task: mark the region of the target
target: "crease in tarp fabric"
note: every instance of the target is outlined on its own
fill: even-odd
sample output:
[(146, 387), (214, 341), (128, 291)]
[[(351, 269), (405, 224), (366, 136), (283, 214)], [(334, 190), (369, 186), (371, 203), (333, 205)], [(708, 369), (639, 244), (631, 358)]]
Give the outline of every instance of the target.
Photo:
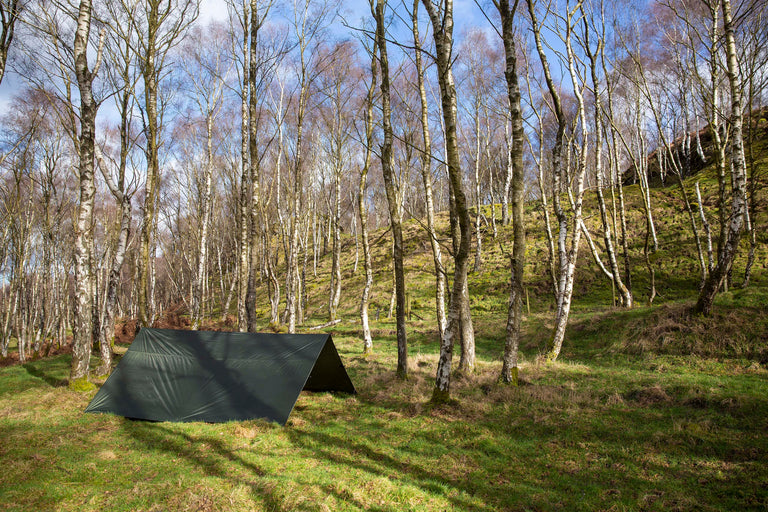
[(217, 422), (263, 418), (285, 424), (302, 389), (356, 393), (329, 334), (296, 335), (290, 334), (235, 333), (143, 328), (110, 376), (88, 406), (85, 412), (108, 412), (131, 418), (158, 421), (194, 421)]

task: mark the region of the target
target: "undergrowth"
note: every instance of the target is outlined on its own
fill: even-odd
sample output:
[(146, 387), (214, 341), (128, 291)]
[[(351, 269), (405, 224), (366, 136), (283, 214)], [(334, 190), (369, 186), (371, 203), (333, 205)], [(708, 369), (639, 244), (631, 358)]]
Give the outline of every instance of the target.
[[(259, 420), (220, 424), (154, 423), (81, 413), (95, 392), (67, 387), (69, 354), (0, 368), (0, 510), (25, 510), (379, 511), (668, 510), (764, 510), (768, 509), (768, 280), (764, 230), (749, 288), (738, 287), (745, 263), (744, 253), (734, 264), (732, 288), (718, 296), (714, 314), (707, 318), (690, 313), (698, 285), (694, 245), (676, 187), (653, 189), (661, 251), (654, 257), (658, 296), (652, 306), (643, 305), (649, 283), (642, 256), (643, 223), (638, 186), (625, 189), (629, 217), (630, 257), (636, 308), (616, 308), (611, 286), (582, 247), (573, 308), (560, 360), (551, 365), (540, 363), (553, 327), (554, 308), (539, 204), (527, 205), (529, 241), (519, 387), (499, 383), (507, 307), (511, 229), (500, 225), (496, 241), (486, 224), (482, 269), (468, 276), (479, 360), (475, 374), (454, 377), (449, 404), (430, 403), (438, 353), (431, 253), (419, 223), (406, 221), (410, 373), (406, 382), (395, 378), (395, 321), (387, 316), (391, 293), (391, 247), (381, 232), (371, 237), (376, 275), (371, 301), (374, 354), (363, 355), (357, 309), (362, 287), (362, 261), (354, 272), (354, 239), (344, 239), (341, 323), (329, 329), (359, 394), (354, 396), (303, 392), (285, 428)], [(308, 272), (306, 326), (325, 323), (330, 261), (327, 254)], [(716, 184), (710, 169), (698, 175), (709, 211)], [(184, 310), (174, 310), (161, 321), (181, 328), (189, 321)], [(234, 317), (225, 315), (204, 327), (232, 329)], [(135, 330), (130, 322), (118, 327), (120, 342), (127, 342)], [(441, 241), (450, 246), (445, 214), (439, 215)], [(761, 192), (757, 223), (765, 224), (765, 192)], [(599, 245), (596, 215), (585, 219)], [(267, 315), (266, 290), (260, 312)]]

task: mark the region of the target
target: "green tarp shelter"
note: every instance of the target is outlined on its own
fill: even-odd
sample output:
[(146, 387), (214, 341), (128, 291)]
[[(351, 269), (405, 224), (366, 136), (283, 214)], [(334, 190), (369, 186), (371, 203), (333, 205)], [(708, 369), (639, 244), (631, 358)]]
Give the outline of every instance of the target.
[(219, 332), (142, 328), (117, 366), (88, 406), (84, 412), (108, 412), (130, 418), (158, 421), (189, 421), (220, 422), (264, 418), (284, 425), (290, 414), (301, 391), (336, 391), (354, 394), (355, 390), (329, 334), (276, 334)]

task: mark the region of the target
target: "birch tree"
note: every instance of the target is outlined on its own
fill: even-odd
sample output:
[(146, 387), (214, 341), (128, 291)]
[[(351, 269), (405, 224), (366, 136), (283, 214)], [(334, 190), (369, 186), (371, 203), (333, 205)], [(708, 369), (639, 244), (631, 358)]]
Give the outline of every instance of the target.
[(700, 285), (702, 287), (707, 275), (707, 268), (695, 213), (692, 207), (688, 192), (683, 181), (684, 177), (683, 168), (675, 155), (674, 132), (668, 134), (668, 127), (665, 118), (664, 111), (676, 108), (669, 92), (664, 86), (665, 76), (661, 73), (654, 73), (647, 67), (639, 46), (627, 51), (634, 69), (629, 76), (636, 81), (634, 85), (643, 97), (645, 107), (653, 120), (660, 143), (654, 154), (655, 160), (658, 166), (660, 178), (664, 181), (668, 166), (674, 175), (689, 220), (698, 258)]
[(363, 339), (363, 355), (371, 355), (373, 345), (369, 322), (369, 315), (368, 311), (370, 299), (370, 294), (373, 282), (373, 273), (371, 251), (369, 240), (368, 191), (368, 176), (371, 166), (373, 146), (374, 118), (373, 114), (378, 71), (377, 60), (378, 49), (374, 38), (370, 50), (370, 80), (365, 101), (365, 115), (364, 124), (365, 136), (363, 165), (360, 172), (357, 201), (360, 220), (361, 243), (363, 250), (363, 261), (365, 277), (360, 305), (360, 311)]
[(330, 323), (337, 320), (342, 285), (341, 264), (342, 179), (351, 164), (350, 140), (353, 121), (351, 107), (355, 101), (356, 86), (360, 77), (352, 47), (349, 43), (341, 42), (330, 49), (329, 62), (320, 80), (320, 87), (328, 105), (319, 108), (326, 128), (324, 135), (324, 149), (327, 156), (326, 165), (330, 170), (333, 184), (331, 215), (332, 221), (332, 263), (330, 289), (328, 307)]
[(157, 220), (157, 206), (160, 181), (160, 156), (163, 104), (157, 104), (161, 82), (166, 75), (169, 51), (180, 42), (191, 22), (198, 16), (197, 0), (139, 0), (139, 7), (135, 9), (130, 4), (131, 0), (121, 0), (124, 10), (130, 13), (135, 13), (132, 21), (137, 28), (135, 49), (138, 55), (144, 89), (142, 109), (144, 117), (145, 155), (147, 168), (138, 260), (137, 264), (138, 310), (138, 326), (150, 326), (154, 315), (151, 306), (151, 256), (153, 245), (153, 237)]
[(695, 306), (696, 311), (707, 315), (711, 313), (716, 295), (723, 283), (736, 255), (747, 212), (746, 181), (746, 168), (743, 137), (742, 89), (730, 0), (722, 0), (723, 28), (725, 43), (727, 73), (731, 96), (731, 118), (732, 140), (730, 157), (732, 189), (731, 211), (726, 238), (721, 244), (722, 248), (718, 255), (717, 263), (704, 283)]
[[(108, 140), (104, 141), (105, 150), (99, 144), (95, 144), (95, 154), (99, 169), (120, 213), (120, 217), (117, 238), (108, 277), (98, 339), (101, 355), (101, 364), (96, 373), (102, 375), (111, 372), (112, 341), (114, 330), (121, 271), (125, 260), (131, 231), (132, 211), (132, 199), (137, 189), (138, 176), (128, 169), (138, 167), (133, 159), (137, 135), (133, 121), (133, 111), (136, 105), (136, 88), (139, 76), (136, 64), (136, 55), (132, 47), (135, 42), (135, 27), (131, 20), (135, 12), (125, 12), (120, 4), (109, 3), (105, 6), (112, 22), (105, 45), (105, 56), (109, 63), (106, 78), (114, 92), (115, 107), (120, 115), (118, 127), (119, 146), (116, 159), (107, 148)], [(135, 10), (138, 6), (132, 3), (131, 8)]]
[(250, 12), (248, 58), (248, 144), (249, 180), (251, 188), (250, 204), (249, 253), (249, 263), (246, 308), (249, 332), (256, 332), (257, 328), (256, 314), (257, 281), (259, 273), (259, 260), (257, 246), (261, 238), (259, 234), (260, 195), (260, 173), (261, 157), (259, 153), (260, 117), (260, 101), (267, 78), (270, 74), (267, 64), (269, 57), (265, 59), (260, 55), (261, 49), (259, 39), (259, 32), (266, 20), (272, 5), (272, 0), (263, 1), (251, 0), (250, 5)]
[(191, 301), (192, 329), (198, 330), (201, 320), (201, 304), (204, 300), (204, 282), (206, 278), (206, 268), (208, 261), (208, 235), (211, 219), (214, 160), (213, 133), (215, 121), (222, 108), (221, 102), (229, 64), (224, 53), (225, 49), (222, 33), (222, 26), (210, 25), (204, 29), (207, 34), (203, 35), (203, 29), (197, 30), (182, 48), (185, 57), (184, 64), (187, 81), (192, 87), (191, 94), (205, 125), (205, 152), (202, 181), (204, 186), (200, 203), (200, 220), (197, 252), (197, 266), (193, 284)]
[[(248, 86), (249, 82), (250, 56), (248, 40), (250, 32), (249, 27), (250, 21), (249, 12), (250, 0), (244, 0), (239, 4), (235, 1), (229, 2), (231, 23), (234, 24), (234, 18), (240, 26), (242, 38), (240, 42), (241, 55), (238, 69), (240, 86), (240, 169), (239, 190), (237, 206), (238, 257), (237, 266), (237, 327), (239, 332), (248, 332), (248, 319), (246, 305), (248, 288), (249, 262), (248, 223), (249, 225), (248, 207), (250, 175), (248, 135), (249, 129)], [(233, 41), (233, 47), (237, 47), (237, 43)]]
[[(566, 4), (564, 13), (560, 15), (553, 13), (547, 8), (546, 16), (556, 16), (564, 27), (565, 33), (556, 32), (563, 42), (566, 52), (566, 62), (578, 108), (575, 123), (580, 129), (579, 138), (581, 142), (577, 152), (576, 168), (572, 177), (568, 179), (566, 166), (563, 162), (563, 149), (570, 150), (565, 144), (565, 132), (567, 124), (562, 104), (561, 94), (552, 76), (542, 41), (541, 26), (535, 11), (533, 0), (527, 0), (533, 35), (558, 126), (552, 149), (552, 202), (559, 226), (558, 230), (557, 303), (554, 332), (548, 344), (546, 358), (549, 362), (556, 360), (562, 348), (571, 305), (576, 266), (581, 234), (584, 182), (587, 158), (587, 144), (588, 138), (586, 117), (582, 92), (584, 85), (577, 74), (574, 50), (572, 42), (574, 28), (583, 15), (582, 6), (584, 2), (579, 1), (571, 8), (570, 4)], [(568, 194), (571, 204), (571, 212), (570, 219), (562, 203), (561, 195)]]
[(466, 343), (471, 340), (474, 347), (474, 333), (469, 310), (469, 296), (465, 293), (466, 287), (469, 254), (471, 242), (471, 222), (462, 180), (460, 156), (458, 147), (457, 106), (456, 92), (452, 69), (453, 29), (453, 0), (442, 0), (436, 4), (429, 0), (422, 0), (431, 22), (435, 47), (435, 52), (443, 118), (448, 173), (453, 200), (451, 216), (457, 220), (456, 229), (456, 237), (459, 243), (454, 254), (454, 279), (451, 294), (445, 335), (441, 341), (439, 358), (432, 398), (434, 402), (446, 402), (450, 396), (450, 389), (453, 346), (457, 337), (462, 337)]
[(305, 145), (305, 123), (313, 92), (312, 88), (317, 79), (320, 66), (320, 54), (317, 50), (326, 27), (335, 14), (335, 5), (328, 1), (319, 1), (305, 0), (301, 2), (295, 1), (292, 25), (296, 39), (297, 61), (296, 66), (298, 95), (295, 111), (295, 138), (291, 166), (291, 186), (289, 232), (286, 262), (286, 299), (284, 320), (288, 325), (288, 331), (292, 333), (296, 331), (297, 316), (301, 308), (301, 275), (299, 270), (301, 205), (304, 191), (306, 156), (304, 152), (308, 149)]
[(377, 0), (375, 4), (371, 0), (370, 5), (372, 15), (376, 22), (376, 43), (378, 47), (381, 87), (383, 141), (380, 154), (382, 170), (385, 184), (390, 223), (393, 239), (393, 253), (394, 275), (396, 302), (396, 323), (398, 354), (397, 376), (402, 379), (406, 379), (408, 375), (407, 351), (405, 283), (403, 263), (404, 258), (401, 219), (398, 206), (399, 202), (397, 196), (393, 166), (392, 146), (393, 142), (393, 132), (391, 122), (391, 106), (390, 73), (387, 46), (387, 39), (385, 23), (386, 0)]
[(523, 164), (523, 142), (524, 136), (523, 119), (517, 61), (517, 45), (515, 39), (515, 18), (519, 1), (517, 0), (511, 5), (508, 0), (493, 2), (501, 18), (501, 34), (504, 46), (505, 58), (505, 76), (507, 87), (509, 117), (512, 127), (512, 137), (508, 156), (512, 169), (511, 189), (512, 203), (513, 244), (510, 260), (510, 293), (505, 334), (505, 345), (501, 375), (501, 381), (518, 385), (518, 349), (521, 336), (526, 242), (526, 234), (524, 210), (525, 175)]
[[(601, 84), (598, 78), (598, 60), (604, 51), (605, 39), (605, 27), (604, 12), (601, 11), (597, 16), (602, 28), (602, 32), (590, 26), (590, 21), (588, 16), (583, 17), (584, 33), (584, 47), (589, 63), (590, 76), (592, 85), (593, 102), (594, 130), (595, 141), (594, 172), (596, 180), (596, 193), (602, 226), (604, 247), (610, 266), (610, 277), (614, 289), (618, 291), (621, 296), (621, 303), (624, 307), (631, 308), (633, 304), (633, 298), (621, 276), (614, 246), (612, 233), (613, 229), (607, 213), (604, 191), (603, 159), (604, 135), (603, 111), (601, 93)], [(592, 49), (589, 36), (592, 31), (597, 36), (596, 49)], [(592, 19), (596, 14), (592, 12)]]
[(765, 70), (768, 66), (768, 34), (763, 28), (768, 14), (763, 11), (759, 11), (754, 13), (745, 24), (743, 44), (746, 48), (745, 57), (742, 61), (746, 79), (744, 106), (746, 127), (745, 142), (745, 157), (747, 162), (748, 176), (747, 184), (748, 206), (745, 219), (745, 226), (750, 244), (742, 284), (744, 289), (749, 285), (755, 258), (755, 254), (758, 244), (757, 238), (759, 221), (758, 217), (757, 198), (760, 180), (764, 174), (756, 162), (757, 156), (755, 152), (760, 115), (763, 110), (761, 100), (762, 92), (768, 88), (768, 75)]
[(92, 281), (91, 259), (94, 243), (92, 230), (95, 189), (94, 163), (95, 127), (98, 104), (93, 95), (93, 83), (101, 64), (104, 41), (104, 35), (102, 31), (96, 53), (96, 58), (92, 69), (88, 63), (88, 53), (91, 42), (90, 36), (92, 12), (91, 0), (80, 0), (73, 50), (74, 65), (80, 96), (80, 128), (78, 149), (79, 163), (79, 201), (75, 234), (75, 266), (76, 298), (74, 306), (73, 351), (69, 380), (70, 386), (77, 387), (83, 381), (88, 379), (88, 373), (92, 343), (94, 298), (92, 294)]
[(419, 34), (418, 14), (419, 0), (414, 0), (412, 11), (412, 30), (414, 41), (414, 56), (416, 71), (417, 84), (419, 95), (423, 146), (421, 156), (421, 173), (424, 190), (425, 209), (427, 223), (426, 228), (432, 251), (435, 273), (435, 289), (436, 315), (439, 340), (443, 340), (447, 323), (445, 307), (446, 281), (446, 272), (442, 257), (442, 251), (435, 227), (435, 210), (433, 192), (432, 157), (432, 142), (429, 124), (429, 115), (425, 77), (425, 72), (422, 55), (422, 44)]
[(0, 82), (1, 84), (5, 73), (6, 64), (9, 52), (15, 36), (15, 29), (24, 5), (22, 0), (0, 0)]

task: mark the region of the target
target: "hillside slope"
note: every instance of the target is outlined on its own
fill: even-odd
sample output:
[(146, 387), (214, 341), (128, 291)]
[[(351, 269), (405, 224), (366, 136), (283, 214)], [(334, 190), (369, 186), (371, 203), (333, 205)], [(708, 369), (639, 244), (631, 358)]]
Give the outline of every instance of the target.
[[(698, 294), (699, 273), (695, 245), (689, 220), (678, 186), (674, 183), (651, 190), (656, 228), (659, 240), (659, 252), (654, 256), (657, 296), (652, 307), (645, 306), (649, 284), (643, 253), (645, 227), (639, 185), (631, 185), (624, 188), (628, 220), (628, 233), (633, 292), (637, 307), (627, 312), (614, 307), (611, 285), (594, 262), (586, 242), (582, 241), (576, 278), (570, 328), (566, 336), (564, 356), (569, 357), (569, 339), (577, 338), (581, 329), (602, 331), (635, 352), (652, 348), (672, 352), (749, 357), (768, 362), (764, 340), (768, 338), (768, 237), (766, 213), (768, 209), (768, 136), (756, 143), (757, 189), (756, 200), (757, 248), (751, 286), (741, 289), (749, 241), (743, 236), (740, 252), (733, 268), (733, 287), (718, 296), (716, 312), (712, 318), (692, 317), (687, 308)], [(491, 226), (486, 223), (483, 234), (483, 265), (480, 272), (470, 272), (469, 288), (480, 356), (500, 357), (503, 345), (509, 285), (508, 255), (511, 249), (511, 227), (498, 226), (498, 237), (493, 240)], [(524, 356), (532, 358), (543, 351), (553, 320), (555, 305), (548, 274), (546, 241), (541, 204), (533, 200), (526, 207), (528, 248), (526, 265), (527, 315), (524, 325), (527, 333), (522, 348)], [(419, 220), (408, 220), (404, 225), (406, 275), (410, 313), (409, 336), (415, 347), (436, 342), (434, 304), (434, 273), (429, 242)], [(371, 236), (373, 243), (374, 286), (370, 306), (373, 329), (380, 334), (394, 334), (394, 323), (387, 317), (392, 292), (390, 239), (380, 231)], [(343, 244), (342, 323), (334, 331), (355, 335), (360, 325), (358, 311), (363, 281), (362, 260), (354, 273), (355, 241), (347, 237)], [(307, 272), (308, 307), (305, 325), (317, 325), (327, 321), (327, 299), (329, 291), (330, 254), (319, 260), (317, 276), (309, 268)], [(695, 199), (694, 184), (699, 183), (715, 246), (717, 242), (717, 181), (711, 161), (709, 166), (684, 182), (690, 197)], [(585, 220), (598, 247), (602, 245), (594, 191), (585, 194)], [(446, 254), (450, 246), (447, 217), (444, 212), (437, 218)], [(480, 209), (490, 223), (490, 206)], [(701, 222), (697, 215), (697, 225), (704, 244)], [(496, 216), (500, 219), (500, 206), (496, 205)], [(261, 311), (267, 316), (266, 304)]]
[[(484, 272), (471, 274), (470, 287), (478, 346), (477, 373), (453, 380), (453, 403), (435, 408), (429, 402), (437, 361), (429, 248), (417, 221), (407, 222), (409, 303), (413, 314), (409, 324), (410, 375), (407, 381), (396, 379), (394, 322), (386, 317), (391, 287), (388, 240), (381, 231), (375, 237), (374, 353), (363, 357), (357, 308), (362, 280), (360, 267), (354, 274), (354, 241), (345, 244), (343, 321), (329, 330), (359, 394), (302, 393), (285, 428), (257, 420), (219, 424), (195, 423), (148, 423), (105, 414), (82, 414), (94, 392), (78, 393), (65, 386), (70, 356), (64, 355), (0, 369), (0, 462), (0, 510), (118, 511), (203, 510), (242, 511), (470, 511), (483, 512), (537, 510), (765, 510), (768, 505), (768, 373), (765, 349), (768, 325), (765, 233), (752, 285), (721, 294), (712, 318), (691, 317), (689, 307), (697, 291), (695, 261), (679, 197), (674, 189), (653, 190), (663, 251), (658, 260), (660, 294), (655, 305), (624, 310), (612, 308), (610, 286), (584, 251), (577, 280), (577, 294), (563, 352), (557, 363), (546, 365), (534, 361), (550, 334), (553, 300), (548, 290), (541, 220), (535, 204), (530, 204), (528, 304), (519, 388), (498, 383), (505, 322), (508, 270), (500, 247), (509, 245), (509, 229), (500, 229), (497, 242), (486, 241)], [(326, 256), (310, 282), (308, 325), (324, 323), (330, 261)], [(632, 259), (636, 294), (640, 303), (644, 287), (637, 189), (626, 190), (633, 217)], [(705, 173), (698, 176), (711, 201), (713, 182)], [(174, 310), (167, 320), (183, 325), (185, 313)], [(743, 254), (733, 273), (743, 272)]]

